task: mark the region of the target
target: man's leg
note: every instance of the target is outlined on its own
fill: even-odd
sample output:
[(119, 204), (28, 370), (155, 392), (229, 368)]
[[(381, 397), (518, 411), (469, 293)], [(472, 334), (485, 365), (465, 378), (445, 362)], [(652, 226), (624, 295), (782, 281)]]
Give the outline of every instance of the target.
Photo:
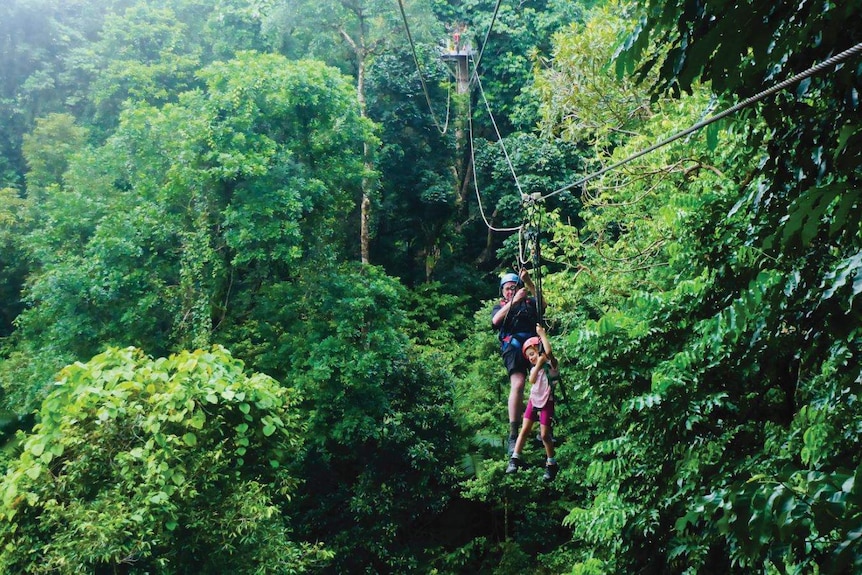
[(516, 472), (525, 466), (520, 457), (527, 437), (531, 431), (534, 422), (525, 415), (522, 427), (516, 441), (513, 452), (511, 453), (509, 462), (505, 471), (507, 474)]
[(523, 413), (523, 394), (526, 377), (524, 373), (516, 372), (510, 374), (510, 392), (508, 400), (509, 431), (507, 451), (511, 457), (519, 432), (519, 419)]

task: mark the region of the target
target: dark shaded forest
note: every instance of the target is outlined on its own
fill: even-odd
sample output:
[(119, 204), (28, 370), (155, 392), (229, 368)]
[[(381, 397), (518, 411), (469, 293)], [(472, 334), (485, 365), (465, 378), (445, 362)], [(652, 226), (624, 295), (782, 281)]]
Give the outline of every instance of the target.
[[(832, 2), (569, 1), (187, 0), (5, 0), (0, 7), (0, 437), (0, 572), (44, 574), (364, 573), (767, 574), (860, 572), (862, 561), (861, 363), (862, 221), (862, 1)], [(509, 382), (491, 320), (504, 273), (528, 269), (545, 308), (540, 318), (561, 369), (553, 431), (557, 476), (544, 481), (546, 454), (539, 440), (527, 439), (519, 472), (506, 473)]]

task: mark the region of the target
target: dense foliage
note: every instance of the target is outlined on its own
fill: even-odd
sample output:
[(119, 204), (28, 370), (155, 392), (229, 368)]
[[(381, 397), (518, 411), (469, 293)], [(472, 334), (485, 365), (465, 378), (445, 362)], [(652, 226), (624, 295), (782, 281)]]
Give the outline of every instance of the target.
[[(759, 103), (699, 139), (686, 139), (588, 187), (590, 211), (581, 238), (580, 264), (590, 271), (581, 293), (600, 300), (606, 312), (568, 338), (579, 364), (579, 384), (586, 384), (592, 416), (603, 413), (604, 428), (596, 437), (585, 479), (595, 487), (590, 499), (570, 512), (566, 520), (583, 546), (578, 565), (601, 572), (748, 572), (772, 569), (778, 572), (843, 572), (858, 569), (859, 491), (855, 484), (860, 454), (854, 429), (860, 376), (858, 314), (853, 305), (859, 286), (853, 285), (859, 248), (858, 169), (852, 139), (858, 135), (860, 66), (853, 60)], [(587, 90), (608, 80), (584, 81), (585, 65), (568, 70), (569, 42), (548, 79), (549, 127), (569, 138), (593, 137), (612, 163), (738, 99), (753, 94), (852, 46), (861, 33), (851, 25), (839, 39), (832, 24), (859, 7), (806, 4), (785, 11), (765, 2), (726, 7), (664, 2), (650, 4), (616, 70), (633, 70), (652, 90), (633, 99), (625, 83), (591, 109), (583, 105)], [(602, 135), (593, 126), (609, 126), (608, 117), (626, 118), (625, 134)], [(613, 274), (615, 294), (606, 294), (605, 274)], [(740, 22), (763, 22), (769, 34), (758, 26), (738, 27)]]
[[(706, 127), (640, 156), (642, 150), (862, 42), (862, 2), (650, 0), (646, 2), (436, 0), (432, 3), (322, 0), (9, 0), (0, 7), (0, 423), (4, 435), (0, 564), (9, 573), (572, 573), (850, 573), (862, 568), (859, 295), (862, 291), (860, 50)], [(549, 305), (545, 318), (565, 376), (554, 430), (561, 471), (554, 483), (541, 482), (542, 449), (528, 445), (525, 471), (506, 476), (504, 451), (506, 378), (489, 321), (499, 273), (530, 259)], [(479, 65), (469, 94), (459, 94), (442, 54), (457, 29)]]
[(328, 555), (311, 546), (293, 542), (282, 508), (296, 490), (297, 479), (287, 467), (295, 457), (301, 443), (305, 424), (300, 419), (294, 391), (261, 374), (247, 375), (241, 363), (218, 346), (210, 351), (185, 352), (155, 361), (133, 348), (107, 350), (86, 364), (76, 363), (61, 371), (55, 389), (44, 400), (37, 423), (29, 436), (21, 435), (21, 455), (11, 462), (2, 486), (3, 500), (0, 563), (4, 573), (55, 573), (114, 572), (118, 567), (129, 573), (299, 573)]

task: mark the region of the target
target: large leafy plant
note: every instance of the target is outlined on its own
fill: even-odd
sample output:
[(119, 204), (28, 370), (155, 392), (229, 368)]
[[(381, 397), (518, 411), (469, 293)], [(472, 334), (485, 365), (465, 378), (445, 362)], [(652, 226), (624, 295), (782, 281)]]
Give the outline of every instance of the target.
[(55, 389), (43, 401), (33, 433), (19, 433), (19, 456), (12, 461), (0, 487), (4, 503), (0, 512), (0, 566), (5, 573), (75, 573), (122, 569), (127, 573), (298, 573), (327, 555), (317, 547), (295, 543), (287, 529), (283, 509), (298, 485), (289, 465), (300, 449), (303, 425), (296, 410), (297, 393), (262, 374), (247, 374), (242, 363), (220, 347), (154, 359), (133, 348), (111, 348), (86, 363), (74, 363), (59, 373)]

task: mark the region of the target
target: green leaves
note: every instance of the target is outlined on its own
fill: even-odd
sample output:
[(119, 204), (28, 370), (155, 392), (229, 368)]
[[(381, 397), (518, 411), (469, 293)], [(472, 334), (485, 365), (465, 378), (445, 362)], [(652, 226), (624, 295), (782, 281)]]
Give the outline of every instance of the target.
[(628, 32), (635, 23), (619, 16), (624, 7), (613, 2), (606, 6), (595, 8), (584, 25), (574, 23), (557, 34), (552, 68), (537, 73), (536, 90), (542, 101), (540, 108), (544, 132), (557, 133), (566, 141), (607, 142), (615, 132), (634, 130), (642, 118), (639, 108), (646, 106), (645, 93), (636, 89), (631, 79), (617, 77), (609, 67), (619, 38)]
[[(294, 542), (287, 536), (282, 517), (274, 513), (297, 484), (284, 464), (298, 452), (304, 427), (295, 408), (297, 395), (265, 375), (247, 375), (241, 363), (220, 346), (153, 360), (134, 348), (109, 349), (86, 364), (76, 363), (61, 371), (54, 391), (46, 398), (32, 435), (22, 437), (23, 450), (0, 485), (4, 503), (0, 515), (0, 563), (6, 572), (25, 572), (31, 568), (31, 549), (42, 548), (42, 562), (58, 572), (69, 573), (117, 566), (133, 553), (138, 569), (155, 571), (162, 569), (256, 573), (248, 559), (294, 560), (294, 552), (306, 548), (313, 563), (318, 551)], [(256, 509), (241, 510), (245, 498), (254, 498)], [(243, 516), (243, 533), (237, 533), (234, 516)], [(310, 561), (294, 563), (300, 571)]]
[[(821, 75), (684, 141), (655, 151), (586, 185), (584, 219), (576, 244), (559, 232), (554, 240), (568, 247), (559, 264), (570, 269), (544, 277), (548, 301), (565, 303), (553, 316), (567, 337), (562, 365), (572, 364), (580, 403), (559, 431), (587, 438), (589, 492), (569, 505), (579, 569), (599, 558), (608, 572), (631, 572), (644, 569), (689, 573), (777, 568), (789, 572), (852, 572), (860, 554), (857, 536), (860, 516), (848, 470), (859, 467), (859, 340), (857, 298), (862, 287), (857, 180), (849, 143), (857, 137), (858, 114), (851, 93), (858, 82), (858, 66), (844, 76)], [(600, 33), (616, 26), (608, 17), (557, 37), (559, 58), (542, 73), (546, 133), (568, 138), (592, 138), (603, 166), (626, 157), (736, 101), (844, 49), (832, 25), (841, 9), (834, 5), (775, 8), (774, 3), (651, 2), (636, 9), (642, 16), (617, 57), (618, 84), (594, 63), (606, 45)], [(585, 448), (562, 446), (562, 457), (584, 457)], [(648, 86), (627, 83), (625, 73), (635, 72)], [(590, 87), (603, 87), (600, 98), (587, 97)]]
[[(848, 197), (855, 194), (852, 190), (848, 190), (846, 185), (833, 183), (827, 186), (814, 188), (797, 198), (789, 207), (788, 214), (782, 225), (780, 240), (783, 246), (794, 247), (798, 246), (808, 247), (812, 240), (819, 234), (821, 226), (830, 222), (824, 216), (833, 210), (836, 198), (843, 196), (843, 202), (851, 201), (855, 203), (855, 199)], [(772, 243), (767, 239), (767, 246)]]
[[(842, 471), (828, 473), (796, 471), (790, 470), (771, 480), (761, 475), (728, 489), (714, 492), (703, 498), (701, 503), (682, 520), (677, 522), (676, 529), (681, 533), (688, 529), (700, 529), (716, 520), (721, 534), (727, 538), (735, 552), (735, 559), (742, 564), (768, 559), (803, 569), (818, 561), (811, 551), (832, 547), (824, 562), (827, 572), (840, 572), (850, 566), (859, 566), (858, 529), (862, 499), (856, 485), (859, 470), (853, 473)], [(853, 517), (849, 525), (841, 521), (841, 517)]]
[(822, 296), (824, 300), (832, 298), (837, 295), (838, 291), (846, 292), (845, 286), (849, 286), (850, 290), (849, 297), (842, 300), (842, 307), (851, 308), (855, 298), (862, 290), (862, 251), (861, 251), (837, 263), (836, 270), (828, 272), (824, 279), (825, 289)]

